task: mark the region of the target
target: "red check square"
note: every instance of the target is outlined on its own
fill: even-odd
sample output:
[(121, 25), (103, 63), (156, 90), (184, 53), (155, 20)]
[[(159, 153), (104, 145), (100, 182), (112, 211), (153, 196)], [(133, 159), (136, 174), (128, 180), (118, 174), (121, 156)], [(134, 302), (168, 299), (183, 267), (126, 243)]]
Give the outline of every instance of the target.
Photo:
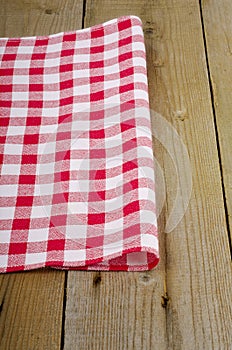
[(98, 213), (94, 214), (88, 214), (88, 224), (91, 225), (96, 225), (103, 224), (105, 221), (105, 213)]
[(61, 240), (55, 239), (57, 240), (50, 240), (48, 241), (47, 250), (50, 251), (54, 251), (52, 250), (56, 251), (60, 250), (60, 251), (64, 250), (65, 246), (65, 240), (63, 239), (59, 239)]
[(24, 254), (26, 253), (27, 245), (26, 243), (11, 243), (10, 245), (9, 252), (10, 256), (12, 254)]

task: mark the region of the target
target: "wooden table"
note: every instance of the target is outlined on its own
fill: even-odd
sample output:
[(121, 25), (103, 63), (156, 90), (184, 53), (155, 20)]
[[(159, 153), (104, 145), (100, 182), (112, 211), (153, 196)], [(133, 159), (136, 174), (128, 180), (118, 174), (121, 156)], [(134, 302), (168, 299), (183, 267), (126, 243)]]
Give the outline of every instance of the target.
[(1, 308), (0, 349), (40, 350), (77, 349), (103, 350), (148, 349), (154, 350), (171, 349), (183, 350), (202, 349), (232, 349), (232, 317), (230, 235), (232, 224), (232, 54), (232, 0), (214, 0), (117, 0), (0, 0), (0, 36), (25, 36), (40, 35), (84, 28), (122, 15), (135, 14), (143, 20), (146, 44), (151, 108), (162, 115), (174, 126), (187, 148), (192, 169), (193, 183), (191, 198), (184, 218), (171, 233), (164, 233), (164, 228), (176, 195), (177, 177), (171, 160), (163, 146), (154, 138), (155, 156), (163, 170), (166, 188), (165, 205), (159, 218), (161, 263), (153, 271), (137, 273), (117, 272), (68, 272), (52, 270), (44, 270), (0, 275), (1, 289), (0, 298)]

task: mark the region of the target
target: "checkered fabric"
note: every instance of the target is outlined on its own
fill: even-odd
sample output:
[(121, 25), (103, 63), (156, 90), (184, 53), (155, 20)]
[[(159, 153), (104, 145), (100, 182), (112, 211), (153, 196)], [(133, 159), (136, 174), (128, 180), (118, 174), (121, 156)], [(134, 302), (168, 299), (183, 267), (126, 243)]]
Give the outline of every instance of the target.
[(126, 16), (86, 29), (46, 36), (0, 39), (0, 135), (1, 158), (0, 201), (0, 272), (7, 272), (32, 269), (49, 266), (62, 269), (115, 270), (146, 270), (156, 266), (159, 260), (155, 200), (152, 143), (147, 85), (145, 48), (141, 20), (134, 16)]

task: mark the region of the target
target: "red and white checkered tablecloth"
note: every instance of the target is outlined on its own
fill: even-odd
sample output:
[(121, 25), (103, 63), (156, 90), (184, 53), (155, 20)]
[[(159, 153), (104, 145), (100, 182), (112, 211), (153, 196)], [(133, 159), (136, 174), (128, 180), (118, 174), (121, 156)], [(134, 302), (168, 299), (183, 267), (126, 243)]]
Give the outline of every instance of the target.
[(131, 271), (146, 270), (156, 266), (159, 260), (155, 200), (153, 158), (147, 83), (146, 59), (141, 19), (134, 16), (126, 16), (86, 29), (40, 37), (0, 38), (0, 141), (1, 153), (0, 204), (0, 272), (27, 270), (48, 266), (63, 269), (114, 270), (127, 270)]

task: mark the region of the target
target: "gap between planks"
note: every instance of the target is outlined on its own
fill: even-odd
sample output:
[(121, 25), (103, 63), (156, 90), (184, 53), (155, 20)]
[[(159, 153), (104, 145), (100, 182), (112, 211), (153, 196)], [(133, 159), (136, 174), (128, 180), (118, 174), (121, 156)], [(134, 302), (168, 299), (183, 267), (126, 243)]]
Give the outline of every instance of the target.
[(231, 256), (232, 258), (232, 246), (231, 235), (230, 224), (229, 215), (228, 204), (226, 198), (226, 188), (224, 171), (222, 158), (221, 149), (223, 149), (223, 145), (220, 144), (219, 132), (217, 122), (217, 117), (216, 113), (215, 104), (214, 92), (211, 74), (210, 70), (208, 53), (206, 37), (206, 33), (204, 21), (203, 10), (202, 2), (203, 1), (199, 0), (199, 4), (200, 12), (202, 27), (202, 32), (204, 44), (205, 53), (206, 61), (208, 76), (210, 92), (212, 103), (212, 109), (214, 118), (216, 142), (217, 146), (219, 163), (221, 175), (221, 183), (224, 203), (225, 215), (226, 222), (228, 234), (228, 238)]

